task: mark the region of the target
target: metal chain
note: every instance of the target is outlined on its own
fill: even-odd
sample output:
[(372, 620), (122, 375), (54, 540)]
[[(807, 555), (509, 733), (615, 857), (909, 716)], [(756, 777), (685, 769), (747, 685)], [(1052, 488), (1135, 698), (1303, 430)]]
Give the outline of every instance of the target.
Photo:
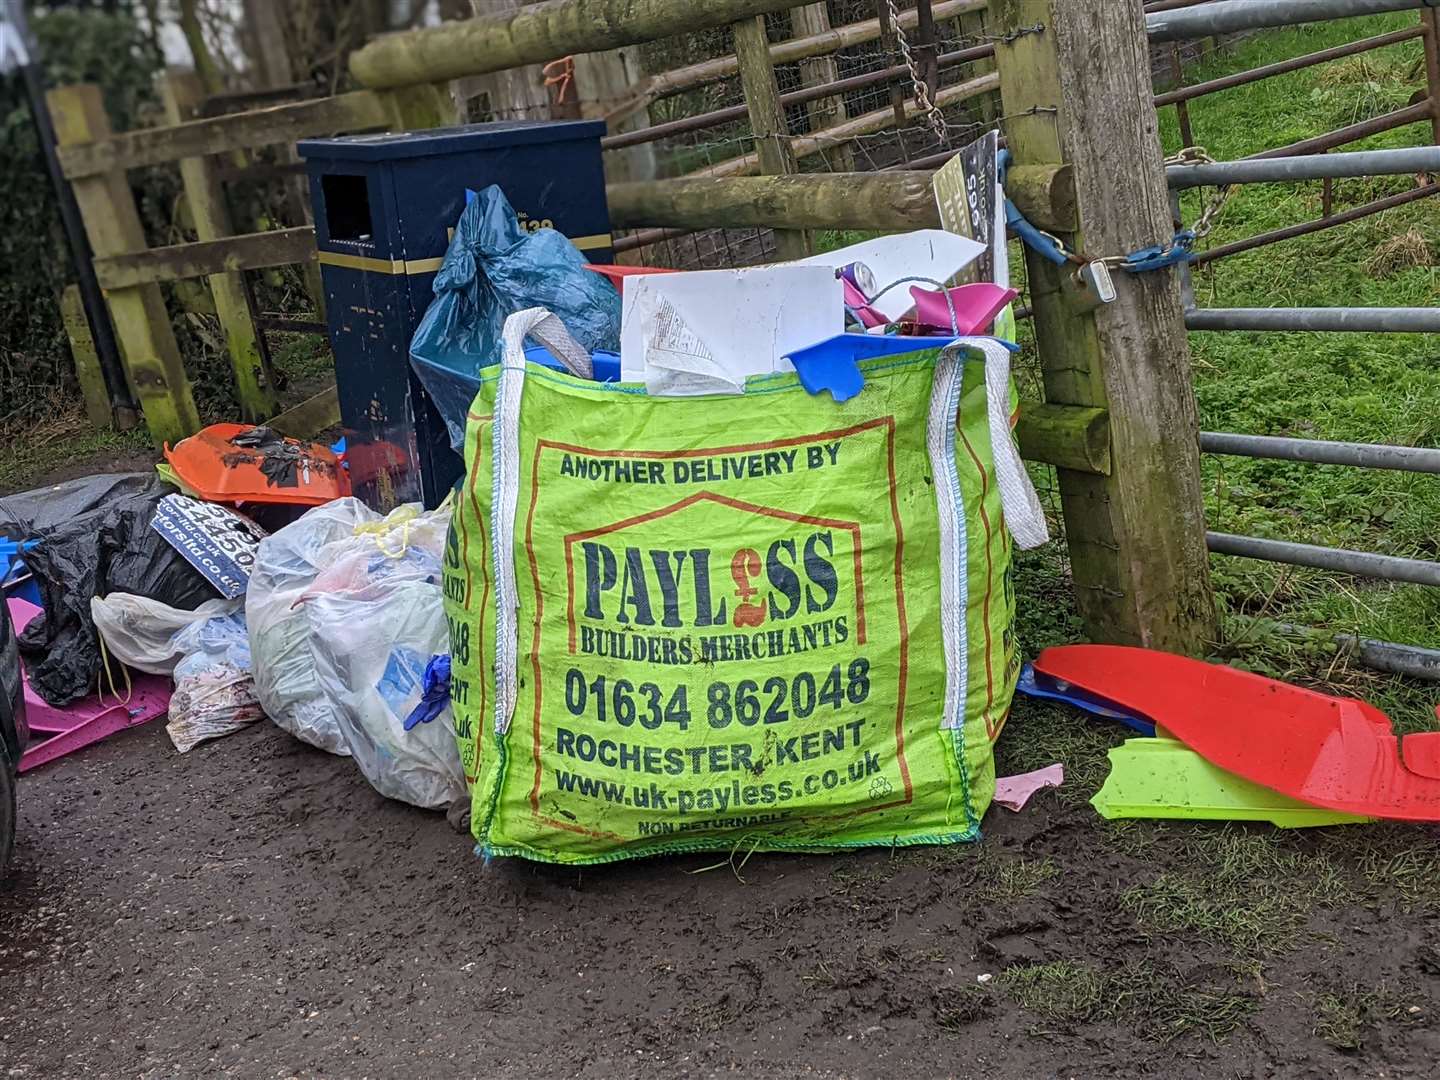
[(943, 146), (950, 145), (949, 133), (942, 110), (932, 101), (927, 83), (921, 76), (908, 39), (901, 24), (897, 0), (886, 0), (890, 18), (896, 37), (897, 43), (912, 80), (915, 99), (925, 116), (926, 121)]
[[(1134, 273), (1170, 265), (1177, 255), (1186, 258), (1193, 244), (1212, 230), (1234, 187), (1230, 185), (1219, 188), (1194, 225), (1188, 229), (1179, 229), (1170, 241), (1128, 254), (1093, 257), (1086, 253), (1073, 250), (1057, 237), (1026, 223), (1028, 229), (1036, 236), (1051, 243), (1056, 253), (1073, 265), (1100, 263), (1112, 269), (1119, 269)], [(1213, 159), (1203, 147), (1187, 147), (1164, 159), (1164, 166), (1214, 163)]]
[[(1206, 237), (1214, 226), (1222, 210), (1234, 189), (1234, 184), (1218, 187), (1216, 192), (1190, 230), (1197, 240)], [(1175, 154), (1164, 160), (1164, 166), (1207, 164), (1214, 163), (1215, 159), (1201, 146), (1184, 147)]]

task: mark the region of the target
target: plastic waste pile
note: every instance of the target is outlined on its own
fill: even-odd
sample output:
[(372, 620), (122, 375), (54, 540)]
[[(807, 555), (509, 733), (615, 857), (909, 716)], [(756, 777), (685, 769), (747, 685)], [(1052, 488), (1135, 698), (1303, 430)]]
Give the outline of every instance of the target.
[(407, 730), (406, 724), (425, 698), (425, 673), (434, 655), (446, 653), (447, 633), (441, 598), (441, 566), (450, 519), (448, 507), (425, 513), (416, 505), (404, 505), (383, 517), (351, 497), (315, 509), (261, 542), (246, 603), (260, 702), (277, 725), (323, 750), (353, 756), (362, 773), (382, 794), (423, 807), (444, 808), (467, 791), (448, 708)]
[(1385, 715), (1368, 705), (1149, 650), (1086, 646), (1051, 649), (1024, 666), (1015, 634), (1012, 552), (1047, 540), (1046, 522), (1015, 445), (1006, 218), (992, 131), (944, 169), (963, 206), (940, 205), (946, 228), (878, 238), (793, 263), (715, 272), (593, 266), (558, 232), (523, 229), (497, 186), (470, 195), (411, 346), (411, 366), (464, 458), (465, 477), (437, 510), (408, 504), (383, 515), (352, 496), (343, 452), (246, 425), (215, 425), (169, 449), (156, 474), (93, 478), (0, 500), (0, 583), (33, 590), (44, 612), (18, 597), (28, 692), (53, 712), (33, 766), (169, 711), (167, 729), (179, 753), (263, 719), (319, 750), (347, 757), (380, 795), (432, 810), (465, 808), (482, 853), (573, 864), (700, 849), (817, 851), (973, 840), (992, 800), (1017, 811), (1039, 792), (1065, 782), (1062, 764), (997, 779), (993, 751), (1017, 691), (1127, 724), (1137, 736), (1111, 751), (1112, 773), (1093, 803), (1104, 816), (1266, 820), (1285, 827), (1391, 818), (1440, 821), (1440, 735), (1395, 736)]

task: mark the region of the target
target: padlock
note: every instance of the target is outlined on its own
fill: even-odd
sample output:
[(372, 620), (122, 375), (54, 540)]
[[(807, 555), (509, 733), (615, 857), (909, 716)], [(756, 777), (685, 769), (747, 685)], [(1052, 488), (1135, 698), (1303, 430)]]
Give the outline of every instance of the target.
[(1076, 314), (1091, 311), (1116, 300), (1116, 292), (1108, 266), (1105, 262), (1096, 260), (1085, 264), (1064, 277), (1066, 297)]

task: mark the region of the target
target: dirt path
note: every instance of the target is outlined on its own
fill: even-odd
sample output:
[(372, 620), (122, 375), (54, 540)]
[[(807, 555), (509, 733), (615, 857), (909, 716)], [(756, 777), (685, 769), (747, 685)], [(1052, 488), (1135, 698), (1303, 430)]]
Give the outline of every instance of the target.
[[(1316, 913), (1309, 929), (1328, 937), (1254, 970), (1237, 970), (1232, 951), (1181, 935), (1147, 935), (1115, 899), (1129, 885), (1154, 878), (1163, 850), (1126, 851), (1084, 805), (1046, 792), (1021, 816), (992, 810), (983, 846), (827, 857), (752, 857), (737, 874), (702, 857), (568, 871), (517, 863), (484, 865), (441, 817), (380, 799), (349, 762), (310, 749), (263, 723), (180, 758), (159, 725), (129, 733), (22, 779), (20, 836), (12, 881), (0, 891), (0, 1068), (7, 1077), (402, 1077), (721, 1076), (967, 1077), (1114, 1076), (1429, 1076), (1439, 1047), (1423, 967), (1438, 926), (1434, 914), (1404, 920), (1378, 902)], [(1315, 1037), (1306, 994), (1332, 976), (1409, 989), (1395, 1007), (1421, 1010), (1365, 1029), (1361, 1052), (1343, 1054)], [(1234, 1011), (1239, 1029), (1217, 1044), (1205, 1032), (1225, 1030)], [(998, 974), (1033, 964), (1034, 979)]]

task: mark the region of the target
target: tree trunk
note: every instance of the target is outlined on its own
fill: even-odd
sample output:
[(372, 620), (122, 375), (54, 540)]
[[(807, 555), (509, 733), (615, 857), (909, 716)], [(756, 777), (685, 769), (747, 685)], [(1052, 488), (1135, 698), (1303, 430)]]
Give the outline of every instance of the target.
[(277, 0), (244, 0), (245, 25), (253, 45), (252, 60), (256, 89), (278, 88), (292, 84), (295, 80), (292, 62), (286, 42), (286, 28)]
[(198, 0), (179, 0), (179, 20), (181, 29), (191, 53), (195, 70), (208, 92), (215, 93), (223, 88), (219, 70), (204, 39), (203, 31), (198, 12)]

